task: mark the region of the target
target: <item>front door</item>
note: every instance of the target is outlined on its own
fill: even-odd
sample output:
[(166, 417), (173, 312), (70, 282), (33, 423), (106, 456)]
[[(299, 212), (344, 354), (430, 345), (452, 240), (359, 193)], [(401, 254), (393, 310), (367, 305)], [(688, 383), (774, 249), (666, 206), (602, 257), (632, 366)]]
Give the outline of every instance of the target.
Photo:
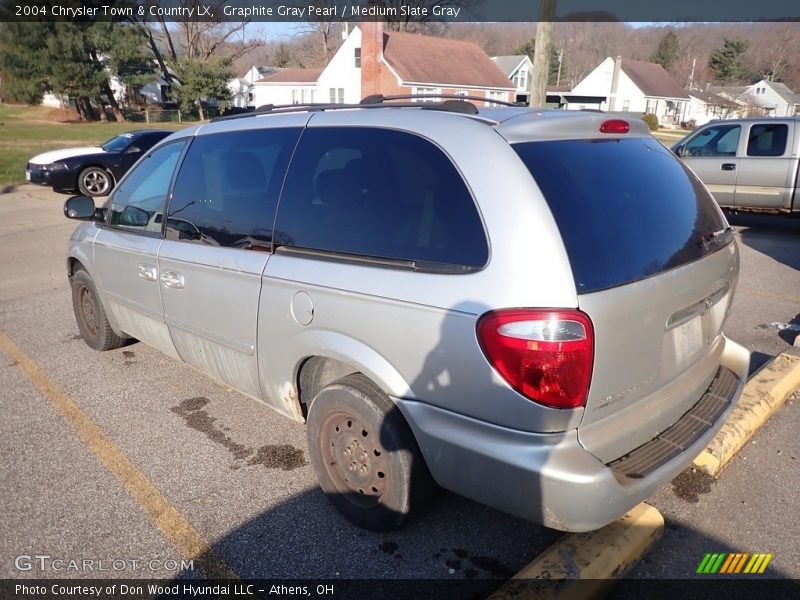
[[(176, 180), (166, 221), (166, 238), (159, 252), (158, 262), (165, 319), (177, 352), (183, 360), (216, 379), (257, 398), (262, 398), (256, 351), (258, 309), (261, 290), (261, 277), (270, 256), (275, 212), (287, 166), (301, 131), (300, 126), (236, 131), (198, 136), (188, 150)], [(297, 121), (298, 115), (287, 116), (280, 121)], [(309, 117), (302, 115), (303, 124)]]
[(679, 152), (684, 161), (696, 174), (706, 186), (720, 206), (735, 207), (735, 194), (739, 164), (737, 153), (740, 143), (742, 126), (735, 124), (724, 124), (720, 123), (702, 128), (682, 146)]
[(107, 225), (100, 228), (94, 242), (94, 277), (104, 305), (115, 328), (172, 356), (177, 356), (164, 321), (159, 283), (157, 255), (163, 240), (162, 228), (164, 209), (172, 178), (185, 141), (178, 141), (159, 148), (146, 157), (118, 186), (108, 204)]

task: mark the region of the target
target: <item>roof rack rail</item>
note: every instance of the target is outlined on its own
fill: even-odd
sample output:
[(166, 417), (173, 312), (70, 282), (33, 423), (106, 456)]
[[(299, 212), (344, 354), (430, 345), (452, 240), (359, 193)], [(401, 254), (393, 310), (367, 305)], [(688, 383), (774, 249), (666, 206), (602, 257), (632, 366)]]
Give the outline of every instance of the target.
[(454, 94), (428, 94), (406, 95), (395, 95), (385, 96), (381, 94), (375, 94), (363, 98), (360, 103), (362, 105), (368, 105), (381, 104), (388, 101), (405, 100), (434, 99), (445, 99), (454, 100), (468, 104), (472, 101), (482, 102), (511, 107), (526, 107), (527, 105), (522, 102), (511, 102), (486, 98), (477, 96), (466, 96)]
[[(279, 114), (306, 111), (316, 111), (356, 109), (397, 108), (411, 108), (451, 112), (474, 115), (478, 115), (478, 108), (468, 100), (494, 103), (511, 107), (520, 107), (525, 105), (521, 103), (515, 103), (478, 97), (463, 96), (442, 94), (432, 94), (430, 95), (404, 95), (392, 96), (374, 95), (365, 97), (359, 104), (308, 103), (279, 105), (267, 104), (257, 107), (254, 111), (227, 116), (220, 116), (211, 119), (210, 123), (248, 118), (270, 114)], [(415, 100), (430, 99), (442, 99), (442, 102), (420, 102)], [(413, 100), (410, 102), (396, 102), (399, 100)]]

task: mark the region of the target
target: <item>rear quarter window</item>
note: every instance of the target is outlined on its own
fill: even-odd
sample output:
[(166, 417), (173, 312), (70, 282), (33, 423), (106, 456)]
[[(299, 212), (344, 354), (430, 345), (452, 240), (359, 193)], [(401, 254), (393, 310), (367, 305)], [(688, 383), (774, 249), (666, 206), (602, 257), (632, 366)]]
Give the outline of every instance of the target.
[(724, 218), (709, 193), (689, 169), (657, 141), (646, 138), (543, 141), (516, 144), (514, 148), (531, 173), (542, 192), (556, 221), (568, 254), (578, 293), (587, 293), (630, 283), (695, 261), (725, 246), (733, 237)]

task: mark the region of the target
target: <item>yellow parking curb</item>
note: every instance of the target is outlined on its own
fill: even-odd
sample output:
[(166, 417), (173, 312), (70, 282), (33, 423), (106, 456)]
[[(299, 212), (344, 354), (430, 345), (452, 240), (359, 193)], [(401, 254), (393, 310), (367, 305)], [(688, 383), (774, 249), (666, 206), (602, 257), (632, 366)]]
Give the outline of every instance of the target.
[(716, 477), (735, 455), (779, 408), (800, 384), (800, 356), (784, 353), (775, 358), (763, 368), (745, 385), (741, 398), (720, 431), (705, 450), (694, 460), (693, 465), (696, 469), (709, 475)]
[(585, 598), (599, 596), (614, 584), (614, 580), (620, 577), (645, 554), (661, 536), (664, 526), (664, 518), (657, 509), (642, 502), (616, 521), (596, 531), (570, 534), (564, 536), (524, 568), (492, 595), (490, 600), (549, 599)]

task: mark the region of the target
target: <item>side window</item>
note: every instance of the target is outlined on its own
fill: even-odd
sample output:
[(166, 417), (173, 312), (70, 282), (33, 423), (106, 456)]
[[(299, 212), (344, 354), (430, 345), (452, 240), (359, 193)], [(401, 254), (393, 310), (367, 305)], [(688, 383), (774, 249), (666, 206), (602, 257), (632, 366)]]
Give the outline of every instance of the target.
[(170, 202), (166, 228), (166, 238), (210, 245), (268, 251), (272, 240), (272, 228), (278, 199), (288, 163), (300, 135), (300, 128), (250, 130), (198, 136), (193, 142), (179, 171)]
[(304, 134), (290, 168), (278, 211), (276, 241), (285, 245), (369, 257), (475, 267), (482, 267), (488, 259), (488, 245), (476, 206), (462, 178), (446, 155), (429, 141), (408, 133), (376, 128), (343, 128), (309, 128)]
[(751, 127), (748, 140), (747, 153), (748, 156), (772, 157), (782, 156), (786, 149), (788, 133), (788, 125), (784, 124), (756, 124)]
[(178, 159), (185, 144), (185, 139), (159, 148), (142, 160), (118, 187), (111, 200), (108, 225), (124, 229), (134, 231), (162, 232), (163, 213), (169, 188)]
[(738, 145), (741, 132), (741, 126), (737, 125), (719, 125), (706, 128), (688, 142), (685, 146), (685, 156), (735, 156)]

